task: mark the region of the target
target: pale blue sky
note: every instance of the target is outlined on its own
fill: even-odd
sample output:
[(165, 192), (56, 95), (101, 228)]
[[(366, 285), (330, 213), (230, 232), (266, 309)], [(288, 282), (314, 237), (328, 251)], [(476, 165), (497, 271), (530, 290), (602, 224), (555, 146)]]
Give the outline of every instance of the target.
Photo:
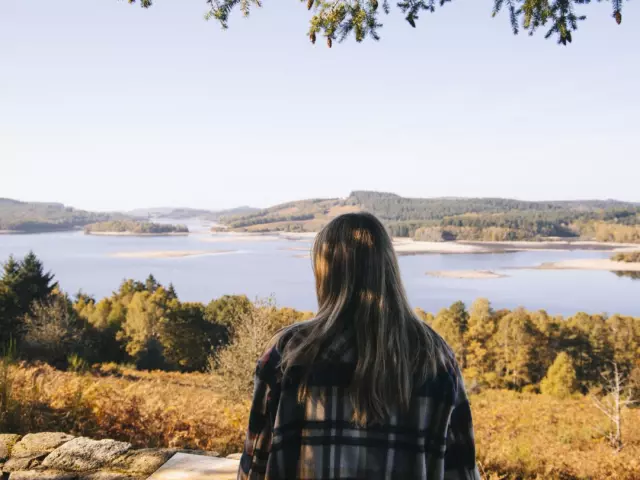
[(532, 199), (616, 198), (640, 202), (640, 3), (627, 2), (621, 27), (612, 20), (610, 3), (583, 8), (589, 16), (568, 48), (539, 37), (512, 36), (506, 16), (490, 18), (492, 0), (456, 0), (433, 15), (425, 14), (413, 31), (396, 11), (384, 19), (381, 43), (347, 41), (329, 50), (321, 40), (313, 47), (306, 38), (308, 11), (298, 0), (269, 0), (247, 20), (235, 15), (226, 33), (214, 22), (204, 22), (205, 0), (157, 0), (149, 11), (115, 0), (0, 0), (0, 197), (62, 202), (85, 209), (120, 209), (164, 205), (221, 208), (245, 204), (264, 206), (297, 198), (345, 196), (353, 189), (378, 189), (410, 196), (499, 196)]

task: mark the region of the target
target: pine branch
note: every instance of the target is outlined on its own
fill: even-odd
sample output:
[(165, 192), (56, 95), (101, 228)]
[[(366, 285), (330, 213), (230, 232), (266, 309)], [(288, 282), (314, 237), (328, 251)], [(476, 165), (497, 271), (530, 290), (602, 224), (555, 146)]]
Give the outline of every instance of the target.
[[(369, 37), (380, 40), (379, 29), (383, 26), (378, 17), (380, 13), (389, 14), (391, 10), (389, 0), (301, 0), (309, 10), (314, 10), (308, 33), (311, 42), (314, 43), (318, 34), (324, 35), (330, 48), (333, 40), (343, 41), (352, 35), (358, 43)], [(496, 16), (506, 8), (511, 28), (514, 34), (518, 34), (521, 30), (527, 31), (529, 35), (533, 35), (542, 27), (547, 28), (545, 38), (556, 37), (559, 44), (566, 45), (573, 41), (573, 35), (578, 29), (580, 22), (586, 20), (586, 16), (576, 14), (575, 7), (591, 4), (593, 0), (494, 0), (492, 15)], [(261, 0), (206, 0), (209, 7), (205, 15), (206, 20), (216, 19), (223, 29), (228, 29), (229, 15), (238, 8), (243, 16), (248, 17), (252, 8), (262, 6)], [(421, 12), (426, 11), (433, 14), (451, 0), (399, 0), (397, 6), (411, 27), (416, 28)], [(596, 0), (599, 2), (610, 1), (613, 9), (612, 15), (617, 24), (622, 23), (622, 11), (624, 0)], [(140, 5), (144, 8), (149, 8), (152, 4), (152, 0), (139, 0)], [(130, 4), (137, 0), (128, 0)]]

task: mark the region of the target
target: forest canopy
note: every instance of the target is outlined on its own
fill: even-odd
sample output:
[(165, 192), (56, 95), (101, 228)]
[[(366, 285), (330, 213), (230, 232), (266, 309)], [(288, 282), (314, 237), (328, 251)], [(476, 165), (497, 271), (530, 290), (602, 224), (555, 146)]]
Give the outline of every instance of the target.
[[(330, 48), (335, 40), (342, 41), (352, 36), (358, 43), (368, 38), (379, 40), (382, 17), (391, 13), (392, 10), (399, 11), (411, 27), (415, 28), (423, 14), (435, 12), (454, 0), (401, 0), (394, 5), (388, 0), (301, 0), (312, 13), (308, 33), (311, 42), (315, 43), (319, 36), (324, 37)], [(587, 18), (581, 8), (597, 0), (484, 0), (494, 17), (501, 15), (507, 18), (513, 33), (517, 34), (523, 31), (533, 35), (542, 29), (546, 38), (554, 37), (559, 44), (566, 45), (572, 42), (574, 33), (578, 28), (579, 24)], [(218, 21), (224, 29), (228, 28), (231, 14), (237, 11), (247, 18), (254, 7), (262, 7), (262, 0), (205, 0), (209, 7), (205, 14), (205, 19)], [(612, 5), (612, 19), (619, 25), (622, 21), (622, 11), (624, 0), (609, 0)], [(139, 0), (139, 4), (145, 9), (152, 5), (152, 0)], [(135, 4), (137, 0), (127, 0)]]

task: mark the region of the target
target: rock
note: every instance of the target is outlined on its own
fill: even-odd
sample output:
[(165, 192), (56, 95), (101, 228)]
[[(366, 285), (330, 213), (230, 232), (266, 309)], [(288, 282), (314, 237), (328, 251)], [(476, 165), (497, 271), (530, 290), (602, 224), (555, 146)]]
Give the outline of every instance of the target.
[(131, 449), (131, 444), (126, 442), (121, 442), (113, 440), (93, 440), (88, 438), (80, 437), (72, 440), (59, 447), (46, 457), (43, 463), (44, 466), (54, 469), (73, 471), (89, 471), (101, 469), (109, 465), (116, 459)]
[(14, 472), (9, 475), (9, 480), (77, 480), (78, 478), (76, 474), (72, 474), (68, 473), (53, 471), (48, 471), (18, 471)]
[(35, 467), (40, 464), (42, 460), (46, 457), (47, 453), (42, 453), (25, 457), (17, 458), (11, 458), (6, 462), (2, 468), (3, 471), (8, 472), (26, 470)]
[(67, 434), (55, 432), (42, 432), (44, 433), (27, 434), (19, 441), (14, 445), (11, 451), (11, 458), (22, 458), (35, 457), (48, 454), (65, 443), (72, 440), (74, 437)]
[(97, 472), (93, 473), (85, 474), (80, 474), (77, 478), (80, 480), (144, 480), (147, 476), (130, 476), (125, 474), (114, 472)]
[(10, 456), (11, 451), (13, 447), (20, 439), (20, 435), (14, 434), (0, 434), (0, 462), (6, 461)]
[(117, 458), (110, 464), (111, 468), (118, 470), (135, 473), (150, 475), (164, 464), (175, 454), (175, 450), (165, 449), (143, 449), (139, 450), (132, 450)]
[(231, 454), (226, 457), (228, 459), (236, 460), (240, 460), (242, 456), (242, 453), (233, 453), (235, 454)]

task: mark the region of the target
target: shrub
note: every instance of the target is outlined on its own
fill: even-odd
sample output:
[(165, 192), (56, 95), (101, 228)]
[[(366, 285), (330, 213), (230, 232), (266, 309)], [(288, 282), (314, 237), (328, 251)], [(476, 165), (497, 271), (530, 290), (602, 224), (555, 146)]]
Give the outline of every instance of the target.
[(217, 374), (221, 376), (225, 384), (225, 396), (234, 401), (241, 401), (250, 398), (253, 388), (253, 380), (257, 361), (264, 352), (278, 331), (291, 324), (311, 317), (311, 314), (297, 311), (289, 308), (278, 309), (272, 298), (255, 302), (247, 312), (240, 315), (234, 326), (234, 333), (231, 343), (225, 348), (218, 352), (212, 362)]

